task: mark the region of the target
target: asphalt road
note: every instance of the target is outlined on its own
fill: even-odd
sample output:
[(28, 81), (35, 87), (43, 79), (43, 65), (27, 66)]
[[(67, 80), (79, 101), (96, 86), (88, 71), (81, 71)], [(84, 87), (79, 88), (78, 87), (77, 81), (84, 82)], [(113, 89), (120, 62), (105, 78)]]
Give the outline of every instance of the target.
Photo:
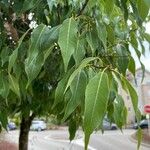
[[(30, 132), (29, 143), (29, 150), (84, 150), (83, 133), (80, 131), (77, 132), (77, 134), (76, 139), (72, 142), (70, 143), (68, 139), (68, 133), (65, 129), (63, 130), (58, 130), (46, 131), (38, 132), (34, 131)], [(92, 134), (89, 146), (89, 150), (136, 150), (137, 144), (130, 139), (130, 135), (136, 131), (134, 130), (124, 130), (122, 134), (119, 130), (115, 130), (117, 131), (105, 131), (104, 135), (100, 132), (94, 133)], [(17, 143), (18, 139), (18, 131), (10, 131), (7, 135), (7, 139), (9, 140)], [(141, 146), (140, 150), (150, 150), (150, 147)]]

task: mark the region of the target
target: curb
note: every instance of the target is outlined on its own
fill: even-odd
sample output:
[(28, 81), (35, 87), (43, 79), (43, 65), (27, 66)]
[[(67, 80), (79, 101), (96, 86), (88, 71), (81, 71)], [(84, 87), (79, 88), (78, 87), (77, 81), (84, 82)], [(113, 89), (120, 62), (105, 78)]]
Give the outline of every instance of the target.
[[(133, 143), (137, 143), (137, 140), (135, 139), (131, 136), (129, 136), (130, 141), (135, 142)], [(148, 144), (141, 142), (141, 145), (146, 147), (149, 148), (150, 148), (150, 144)]]

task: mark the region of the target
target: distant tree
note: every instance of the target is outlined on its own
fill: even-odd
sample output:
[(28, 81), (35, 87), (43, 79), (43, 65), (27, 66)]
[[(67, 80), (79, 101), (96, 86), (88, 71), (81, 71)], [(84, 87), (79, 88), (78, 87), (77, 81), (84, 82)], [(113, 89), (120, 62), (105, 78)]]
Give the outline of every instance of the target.
[(121, 87), (130, 94), (137, 120), (140, 120), (140, 113), (138, 109), (138, 97), (136, 92), (129, 82), (126, 77), (126, 72), (129, 71), (135, 76), (135, 71), (136, 65), (131, 50), (136, 52), (144, 72), (144, 67), (140, 59), (146, 50), (143, 44), (144, 40), (150, 42), (150, 35), (146, 33), (144, 25), (149, 19), (149, 10), (150, 4), (149, 0), (1, 0), (0, 3), (0, 121), (5, 129), (7, 125), (7, 117), (19, 113), (21, 118), (19, 144), (19, 150), (28, 150), (28, 135), (31, 123), (34, 117), (49, 114), (53, 114), (62, 122), (67, 121), (69, 124), (70, 140), (74, 139), (75, 133), (79, 126), (82, 126), (85, 134), (85, 149), (87, 149), (88, 142), (91, 134), (99, 125), (102, 130), (102, 120), (106, 114), (110, 120), (114, 122), (121, 128), (126, 122), (127, 111), (122, 97), (119, 93), (119, 88)]

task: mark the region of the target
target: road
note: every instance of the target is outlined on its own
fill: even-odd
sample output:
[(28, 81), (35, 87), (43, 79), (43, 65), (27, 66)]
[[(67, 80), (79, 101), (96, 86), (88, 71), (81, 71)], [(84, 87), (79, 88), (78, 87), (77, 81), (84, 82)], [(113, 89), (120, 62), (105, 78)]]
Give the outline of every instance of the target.
[[(83, 135), (84, 134), (80, 131), (77, 132), (77, 135), (75, 140), (71, 143), (69, 142), (68, 137), (68, 133), (65, 129), (63, 130), (54, 130), (50, 131), (34, 132), (35, 131), (30, 132), (29, 141), (29, 150), (84, 150)], [(131, 141), (130, 136), (131, 134), (135, 132), (135, 130), (124, 130), (122, 134), (119, 130), (116, 131), (105, 131), (104, 135), (103, 133), (103, 136), (101, 132), (93, 133), (91, 137), (89, 146), (89, 150), (136, 150), (137, 143)], [(8, 140), (15, 142), (17, 142), (18, 138), (18, 131), (10, 131), (7, 135)], [(140, 150), (149, 150), (150, 148), (150, 147), (141, 146)]]

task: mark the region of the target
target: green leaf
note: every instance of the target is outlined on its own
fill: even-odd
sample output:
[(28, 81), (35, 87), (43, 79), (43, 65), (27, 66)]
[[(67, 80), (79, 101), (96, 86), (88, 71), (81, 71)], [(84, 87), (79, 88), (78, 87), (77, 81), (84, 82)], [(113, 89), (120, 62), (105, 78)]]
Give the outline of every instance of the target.
[(28, 82), (26, 88), (27, 88), (32, 81), (37, 77), (44, 63), (44, 57), (42, 53), (38, 54), (38, 52), (35, 52), (33, 57), (31, 59), (31, 57), (26, 59), (25, 64), (25, 70), (27, 74), (28, 78)]
[(22, 12), (23, 11), (24, 12), (31, 9), (35, 7), (36, 5), (40, 0), (25, 0), (23, 4)]
[(149, 43), (150, 41), (150, 34), (146, 33), (144, 33), (144, 37)]
[(105, 49), (106, 49), (107, 45), (107, 33), (106, 26), (102, 23), (98, 21), (96, 21), (96, 27), (98, 34), (99, 39), (101, 40)]
[[(37, 77), (45, 61), (51, 52), (52, 51), (54, 39), (49, 37), (50, 38), (46, 38), (48, 33), (50, 34), (51, 32), (48, 27), (44, 26), (46, 25), (40, 24), (33, 32), (31, 38), (31, 42), (30, 47), (28, 51), (28, 55), (25, 61), (25, 70), (27, 74), (28, 78), (27, 88), (31, 82)], [(46, 43), (50, 42), (49, 43), (49, 44)], [(55, 33), (55, 30), (54, 31)]]
[(71, 119), (69, 122), (69, 136), (70, 134), (69, 138), (71, 142), (75, 137), (76, 132), (77, 128), (77, 122), (76, 121), (78, 120), (74, 119)]
[(144, 21), (147, 16), (149, 12), (149, 8), (145, 1), (143, 0), (137, 0), (137, 3), (139, 14), (143, 21)]
[(63, 77), (59, 82), (56, 89), (55, 94), (55, 100), (53, 106), (53, 108), (59, 103), (63, 101), (65, 88), (67, 84), (68, 78), (69, 80), (70, 75), (73, 71), (73, 69), (70, 69)]
[(129, 1), (131, 5), (131, 7), (133, 11), (133, 15), (136, 20), (137, 24), (141, 27), (142, 26), (142, 22), (141, 18), (139, 14), (139, 12), (137, 8), (137, 6), (136, 2), (137, 4), (136, 0), (129, 0)]
[(8, 72), (10, 73), (12, 68), (13, 68), (14, 65), (17, 59), (18, 53), (18, 49), (19, 49), (21, 45), (23, 40), (27, 34), (29, 30), (28, 29), (26, 33), (25, 31), (25, 35), (24, 33), (23, 36), (19, 39), (17, 48), (16, 48), (10, 56), (9, 59)]
[(108, 15), (112, 15), (111, 14), (114, 8), (114, 0), (105, 0), (105, 5), (104, 6), (106, 10), (106, 12)]
[(134, 59), (131, 57), (130, 58), (128, 66), (129, 71), (135, 76), (136, 68)]
[(0, 123), (2, 124), (2, 128), (3, 126), (7, 131), (8, 118), (7, 120), (8, 115), (6, 111), (7, 110), (0, 110)]
[(77, 22), (72, 18), (68, 18), (70, 19), (66, 19), (63, 23), (60, 29), (59, 37), (58, 42), (58, 43), (60, 47), (64, 63), (64, 67), (66, 72), (67, 70), (68, 64), (71, 57), (75, 50), (77, 41)]
[(99, 72), (95, 77), (90, 80), (86, 88), (85, 99), (85, 107), (84, 118), (84, 122), (85, 140), (85, 149), (87, 149), (87, 147), (89, 140), (90, 134), (96, 129), (99, 124), (101, 124), (104, 117), (107, 109), (107, 105), (108, 101), (109, 93), (108, 79), (107, 74), (103, 72)]
[(122, 82), (122, 88), (123, 86), (124, 90), (129, 92), (131, 99), (135, 114), (138, 121), (139, 121), (141, 117), (140, 113), (138, 109), (138, 96), (136, 92), (136, 91), (128, 80), (123, 76), (119, 73), (118, 72), (114, 72), (117, 74), (116, 77), (117, 77), (118, 74), (120, 77), (121, 82), (120, 80), (121, 84)]
[(129, 61), (128, 54), (127, 50), (126, 49), (123, 45), (119, 45), (119, 47), (118, 45), (116, 50), (118, 57), (118, 62), (117, 60), (118, 64), (117, 65), (120, 72), (123, 73), (124, 76), (126, 73), (126, 69), (127, 71)]
[(76, 66), (78, 66), (84, 57), (85, 55), (84, 41), (84, 40), (78, 37), (77, 40), (76, 47), (74, 51), (73, 56), (75, 60), (76, 64)]
[(20, 92), (19, 83), (17, 79), (13, 76), (10, 74), (9, 75), (9, 80), (10, 88), (20, 99)]
[(150, 1), (148, 0), (144, 0), (146, 5), (150, 8)]
[(75, 77), (70, 86), (71, 92), (72, 92), (72, 96), (66, 107), (65, 112), (65, 114), (63, 120), (64, 122), (69, 116), (77, 107), (79, 105), (83, 102), (85, 97), (83, 96), (85, 96), (86, 80), (87, 79), (86, 75), (84, 71), (80, 71), (76, 77)]
[(9, 84), (7, 79), (3, 72), (0, 72), (0, 95), (4, 98), (6, 99), (9, 93)]
[(122, 10), (123, 8), (124, 14), (124, 18), (126, 22), (128, 18), (128, 11), (127, 0), (121, 0)]
[(115, 122), (120, 129), (122, 129), (122, 127), (126, 122), (126, 115), (125, 111), (126, 109), (125, 108), (124, 101), (121, 95), (117, 95), (117, 96), (114, 102), (114, 118)]
[(93, 61), (95, 60), (100, 58), (96, 57), (89, 57), (87, 58), (86, 58), (82, 61), (80, 66), (72, 73), (68, 81), (65, 91), (66, 91), (71, 84), (74, 79), (81, 70), (85, 67), (92, 61)]
[(115, 40), (115, 33), (112, 27), (110, 26), (111, 25), (107, 26), (107, 36), (109, 44), (112, 44), (110, 46), (114, 44)]
[(93, 56), (95, 52), (98, 45), (98, 42), (97, 37), (95, 31), (90, 31), (92, 32), (88, 32), (86, 36), (86, 39), (91, 49), (92, 53)]
[(9, 60), (9, 56), (10, 50), (8, 47), (6, 47), (2, 49), (0, 56), (2, 64), (2, 66)]

